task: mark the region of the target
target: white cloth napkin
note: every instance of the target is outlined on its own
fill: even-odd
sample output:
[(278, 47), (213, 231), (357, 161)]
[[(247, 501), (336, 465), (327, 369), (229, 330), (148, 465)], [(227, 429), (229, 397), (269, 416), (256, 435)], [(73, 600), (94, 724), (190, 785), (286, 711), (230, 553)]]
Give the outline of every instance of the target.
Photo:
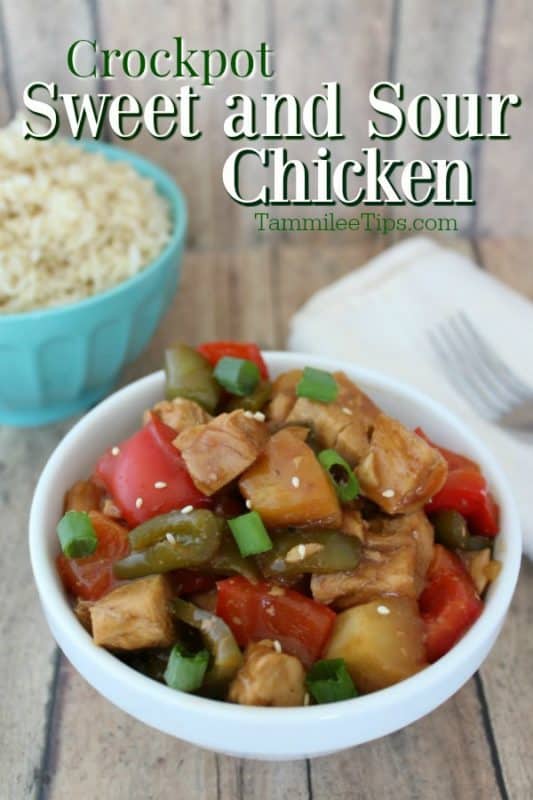
[(477, 433), (498, 459), (509, 479), (521, 512), (525, 552), (533, 558), (533, 438), (508, 433), (480, 418), (473, 409), (449, 384), (431, 348), (427, 331), (459, 310), (464, 310), (509, 366), (533, 387), (533, 304), (491, 276), (483, 272), (464, 256), (444, 248), (425, 238), (413, 238), (390, 248), (364, 266), (314, 295), (293, 317), (289, 339), (289, 349), (353, 360), (360, 366), (376, 369), (416, 386), (451, 409)]

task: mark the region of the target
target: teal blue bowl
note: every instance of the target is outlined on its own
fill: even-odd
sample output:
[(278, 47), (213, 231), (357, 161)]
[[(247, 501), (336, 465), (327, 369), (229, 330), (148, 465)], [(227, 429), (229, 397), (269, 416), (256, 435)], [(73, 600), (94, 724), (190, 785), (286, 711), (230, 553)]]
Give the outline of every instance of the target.
[(168, 174), (149, 161), (119, 148), (98, 142), (82, 144), (88, 150), (100, 153), (108, 159), (128, 162), (141, 176), (152, 179), (157, 190), (167, 201), (172, 221), (171, 239), (159, 256), (147, 267), (131, 278), (104, 292), (71, 304), (24, 313), (0, 315), (0, 424), (25, 427), (45, 424), (69, 417), (88, 408), (111, 391), (123, 367), (137, 357), (148, 344), (176, 292), (187, 226), (187, 207), (182, 193)]

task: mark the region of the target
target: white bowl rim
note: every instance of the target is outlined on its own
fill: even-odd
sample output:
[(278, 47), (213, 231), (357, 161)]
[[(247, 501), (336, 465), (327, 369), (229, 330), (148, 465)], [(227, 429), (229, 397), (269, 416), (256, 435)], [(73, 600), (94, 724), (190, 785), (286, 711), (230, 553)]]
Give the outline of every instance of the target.
[(42, 603), (58, 630), (82, 652), (88, 667), (97, 666), (134, 693), (140, 693), (146, 700), (165, 707), (168, 715), (180, 709), (185, 712), (205, 713), (206, 717), (231, 724), (254, 717), (264, 721), (298, 725), (341, 718), (371, 711), (379, 713), (400, 699), (406, 704), (423, 692), (430, 693), (443, 683), (453, 666), (475, 657), (476, 650), (501, 624), (511, 600), (518, 576), (521, 556), (521, 539), (519, 517), (510, 487), (495, 458), (458, 418), (444, 407), (415, 388), (375, 371), (358, 367), (356, 363), (318, 356), (280, 351), (262, 351), (267, 364), (275, 368), (276, 361), (283, 360), (283, 370), (307, 365), (330, 370), (342, 370), (357, 375), (356, 380), (370, 384), (392, 394), (400, 394), (428, 407), (464, 438), (466, 444), (482, 454), (484, 464), (488, 465), (496, 479), (501, 504), (506, 516), (505, 553), (501, 571), (479, 619), (458, 643), (443, 657), (417, 674), (390, 687), (353, 699), (330, 704), (291, 708), (248, 707), (210, 699), (176, 691), (145, 676), (126, 665), (107, 651), (96, 646), (74, 615), (65, 595), (59, 587), (54, 563), (48, 559), (45, 549), (45, 539), (40, 523), (42, 509), (46, 506), (50, 478), (63, 452), (74, 441), (85, 436), (102, 413), (112, 414), (118, 410), (131, 392), (162, 381), (163, 371), (155, 372), (130, 384), (111, 395), (84, 416), (63, 438), (51, 455), (38, 481), (31, 508), (29, 526), (29, 540), (32, 569)]

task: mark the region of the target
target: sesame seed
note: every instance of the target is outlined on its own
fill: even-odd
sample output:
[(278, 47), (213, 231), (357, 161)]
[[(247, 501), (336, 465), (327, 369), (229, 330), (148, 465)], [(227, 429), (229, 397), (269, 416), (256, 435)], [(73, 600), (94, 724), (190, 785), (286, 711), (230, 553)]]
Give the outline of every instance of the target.
[(342, 410), (344, 414), (349, 415), (351, 416), (353, 413), (351, 409), (347, 407), (343, 407)]
[(120, 448), (118, 446), (114, 446), (111, 450), (111, 454), (114, 456), (118, 456), (120, 452)]
[(247, 509), (251, 510), (252, 508), (252, 504), (250, 499), (247, 499), (245, 503)]
[(386, 615), (390, 614), (390, 610), (387, 606), (383, 605), (379, 605), (376, 610), (378, 614), (382, 615)]
[(382, 492), (382, 496), (386, 498), (390, 498), (394, 497), (395, 493), (396, 492), (392, 489), (387, 489)]
[(304, 696), (303, 705), (305, 706), (309, 706), (310, 704), (310, 696), (308, 692), (306, 692)]
[(135, 505), (137, 509), (140, 509), (142, 507), (143, 503), (143, 499), (142, 497), (138, 497), (135, 502)]
[(166, 538), (169, 543), (174, 544), (176, 543), (176, 540), (173, 534), (169, 532), (166, 533)]
[(188, 514), (194, 510), (193, 506), (191, 505), (187, 505), (181, 509), (181, 513), (184, 514)]
[(251, 419), (254, 418), (254, 414), (252, 411), (248, 410), (244, 411), (244, 417)]
[(278, 640), (274, 640), (273, 643), (274, 650), (278, 653), (280, 653), (282, 652), (282, 648), (281, 644)]
[(159, 489), (163, 489), (167, 487), (167, 483), (163, 481), (158, 481), (154, 483), (154, 488)]
[(298, 544), (298, 553), (301, 559), (304, 559), (306, 554), (306, 549), (304, 544), (300, 544), (299, 546)]
[(294, 488), (299, 488), (300, 486), (300, 480), (298, 476), (293, 476), (291, 479), (291, 483)]
[(265, 608), (265, 612), (270, 616), (274, 616), (275, 614), (275, 610), (274, 606), (270, 605), (267, 605)]
[(262, 422), (264, 422), (266, 418), (264, 413), (260, 411), (259, 411), (255, 413), (254, 418), (256, 420)]

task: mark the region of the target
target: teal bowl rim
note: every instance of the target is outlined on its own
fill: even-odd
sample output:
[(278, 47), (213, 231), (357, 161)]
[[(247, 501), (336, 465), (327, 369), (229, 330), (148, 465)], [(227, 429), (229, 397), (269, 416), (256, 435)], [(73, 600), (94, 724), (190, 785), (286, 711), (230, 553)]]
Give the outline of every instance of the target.
[(185, 237), (188, 220), (187, 204), (182, 191), (167, 171), (163, 169), (150, 160), (117, 146), (97, 141), (76, 141), (68, 140), (70, 144), (81, 147), (89, 151), (100, 152), (112, 161), (124, 161), (129, 163), (140, 176), (154, 180), (157, 189), (162, 188), (162, 193), (174, 216), (171, 237), (159, 255), (140, 271), (131, 277), (106, 290), (77, 301), (47, 308), (6, 314), (0, 312), (0, 327), (4, 323), (28, 320), (34, 321), (44, 318), (71, 313), (80, 308), (86, 308), (103, 300), (112, 298), (140, 283), (160, 266), (162, 261), (177, 247), (181, 245)]

